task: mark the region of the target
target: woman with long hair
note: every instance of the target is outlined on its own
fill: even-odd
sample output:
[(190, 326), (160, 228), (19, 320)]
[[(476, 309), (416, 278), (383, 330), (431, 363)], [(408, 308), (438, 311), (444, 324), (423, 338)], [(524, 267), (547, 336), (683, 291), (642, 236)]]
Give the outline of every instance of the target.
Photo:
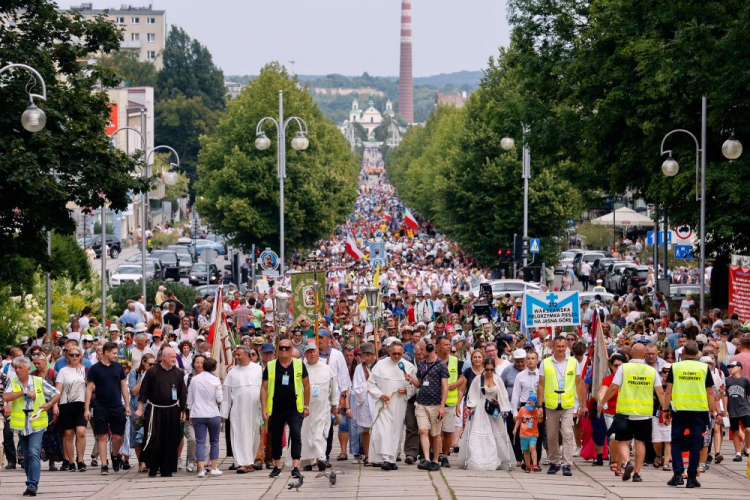
[[(131, 370), (128, 376), (128, 384), (131, 396), (130, 401), (131, 413), (134, 415), (138, 407), (138, 398), (144, 374), (155, 364), (155, 356), (151, 353), (145, 353), (141, 359), (141, 362), (137, 370)], [(135, 450), (139, 465), (138, 472), (141, 473), (148, 471), (145, 464), (141, 459), (141, 455), (144, 433), (143, 422), (133, 419), (129, 430), (130, 434), (130, 443)]]
[(467, 369), (462, 372), (457, 381), (459, 385), (459, 401), (461, 401), (463, 405), (462, 420), (462, 428), (465, 429), (469, 416), (469, 411), (466, 404), (467, 402), (465, 397), (475, 377), (482, 375), (484, 369), (483, 366), (484, 355), (480, 349), (475, 349), (471, 355), (471, 364)]
[(158, 328), (159, 329), (163, 328), (162, 312), (160, 307), (154, 307), (152, 312), (152, 316), (147, 325), (147, 331), (151, 334), (153, 334), (154, 330)]
[(515, 456), (505, 422), (507, 418), (512, 418), (510, 401), (501, 377), (495, 373), (495, 359), (485, 358), (483, 362), (483, 373), (474, 378), (467, 395), (467, 404), (469, 418), (460, 447), (458, 462), (461, 468), (472, 470), (511, 470), (515, 465)]
[[(652, 417), (652, 441), (655, 449), (656, 457), (653, 464), (656, 469), (662, 466), (664, 471), (671, 471), (671, 422), (665, 419), (665, 416), (661, 410), (657, 397), (655, 395), (655, 405), (658, 415)], [(667, 387), (667, 377), (671, 368), (671, 363), (667, 362), (660, 371), (661, 385), (665, 391)]]
[(86, 470), (84, 459), (85, 455), (87, 422), (84, 415), (87, 370), (82, 363), (83, 350), (77, 346), (72, 346), (67, 349), (66, 366), (61, 369), (56, 378), (56, 387), (62, 396), (54, 412), (58, 414), (57, 426), (63, 434), (63, 458), (61, 470), (78, 471), (82, 472)]

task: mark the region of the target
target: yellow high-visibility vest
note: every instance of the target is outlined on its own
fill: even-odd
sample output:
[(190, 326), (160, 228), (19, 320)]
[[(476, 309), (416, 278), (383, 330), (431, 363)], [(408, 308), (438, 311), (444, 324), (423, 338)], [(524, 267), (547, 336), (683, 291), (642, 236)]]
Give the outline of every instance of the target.
[[(458, 379), (458, 359), (454, 356), (449, 356), (448, 368), (449, 376), (448, 380), (448, 384), (455, 383)], [(451, 407), (455, 407), (458, 401), (458, 387), (448, 392), (446, 399), (446, 406)]]
[[(22, 431), (26, 425), (25, 398), (21, 397), (12, 402), (11, 410), (10, 425), (11, 429)], [(33, 402), (33, 410), (32, 415), (38, 413), (42, 405), (46, 404), (46, 400), (44, 394), (42, 377), (30, 376), (32, 379), (36, 396)], [(46, 411), (42, 411), (38, 417), (30, 422), (34, 431), (38, 431), (46, 429), (48, 425), (48, 417)], [(13, 392), (24, 392), (19, 379), (16, 377), (11, 380), (11, 383)]]
[[(544, 384), (544, 403), (546, 408), (551, 409), (561, 409), (565, 410), (573, 408), (575, 404), (576, 378), (576, 366), (577, 360), (572, 356), (567, 359), (564, 375), (564, 387), (559, 387), (558, 375), (553, 364), (553, 357), (546, 358), (543, 362)], [(561, 391), (560, 398), (558, 398), (558, 391)]]
[(709, 409), (706, 388), (705, 386), (708, 369), (708, 365), (694, 360), (685, 360), (673, 364), (671, 368), (673, 378), (673, 382), (671, 398), (675, 411), (708, 411)]
[(654, 369), (644, 363), (635, 363), (632, 362), (623, 364), (620, 368), (623, 372), (623, 381), (618, 393), (617, 404), (617, 414), (639, 416), (652, 416), (653, 412), (653, 387), (656, 374)]
[[(297, 412), (303, 413), (303, 402), (304, 390), (302, 374), (303, 376), (303, 365), (302, 360), (294, 358), (292, 362)], [(272, 414), (276, 375), (275, 370), (277, 359), (269, 362), (267, 367), (268, 373), (267, 396), (266, 403), (269, 417)]]

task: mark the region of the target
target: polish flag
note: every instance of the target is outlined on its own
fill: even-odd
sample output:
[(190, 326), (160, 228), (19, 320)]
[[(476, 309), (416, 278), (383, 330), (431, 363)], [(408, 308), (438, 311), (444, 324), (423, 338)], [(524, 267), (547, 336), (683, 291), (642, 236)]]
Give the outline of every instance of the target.
[(356, 260), (362, 260), (365, 255), (363, 251), (358, 248), (356, 242), (352, 236), (350, 232), (347, 232), (345, 251), (350, 255)]
[(418, 224), (415, 218), (409, 210), (408, 208), (405, 208), (403, 213), (405, 222), (411, 229), (416, 230), (418, 229)]

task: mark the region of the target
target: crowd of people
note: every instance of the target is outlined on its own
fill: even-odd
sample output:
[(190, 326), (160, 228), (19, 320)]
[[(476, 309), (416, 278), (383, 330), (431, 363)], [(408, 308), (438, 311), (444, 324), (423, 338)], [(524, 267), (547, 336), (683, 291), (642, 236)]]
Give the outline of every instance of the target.
[[(367, 177), (347, 225), (315, 249), (314, 260), (294, 255), (290, 273), (326, 265), (326, 298), (317, 317), (298, 315), (286, 325), (273, 320), (273, 293), (230, 292), (198, 297), (187, 305), (161, 287), (155, 297), (134, 296), (121, 315), (100, 326), (88, 306), (70, 320), (63, 335), (53, 337), (41, 327), (36, 339), (21, 338), (19, 345), (7, 347), (0, 374), (4, 405), (3, 447), (7, 469), (25, 468), (27, 496), (37, 495), (43, 460), (51, 471), (87, 472), (92, 467), (105, 475), (134, 467), (150, 477), (170, 477), (182, 469), (202, 477), (224, 474), (217, 466), (222, 430), (234, 473), (245, 474), (268, 469), (270, 477), (279, 477), (284, 467), (283, 450), (288, 443), (292, 477), (301, 478), (304, 471), (324, 471), (336, 461), (353, 461), (395, 472), (401, 464), (432, 472), (446, 466), (488, 471), (501, 470), (573, 475), (573, 457), (587, 458), (593, 466), (607, 466), (624, 481), (640, 482), (648, 466), (673, 473), (667, 484), (700, 487), (699, 476), (723, 460), (722, 443), (728, 432), (738, 463), (750, 454), (750, 335), (735, 318), (723, 318), (719, 309), (702, 318), (690, 300), (671, 315), (668, 299), (637, 288), (612, 299), (583, 303), (581, 326), (525, 329), (519, 323), (521, 301), (474, 291), (491, 276), (426, 223), (413, 220), (385, 179)], [(216, 323), (223, 309), (231, 333), (230, 364), (216, 356)], [(374, 314), (361, 306), (365, 288), (374, 283), (383, 289), (382, 302)], [(345, 241), (350, 233), (367, 252), (364, 259), (352, 257)], [(384, 244), (383, 267), (373, 266), (368, 257)], [(97, 439), (90, 458), (85, 456), (88, 425)], [(333, 441), (337, 438), (341, 452), (332, 459)]]

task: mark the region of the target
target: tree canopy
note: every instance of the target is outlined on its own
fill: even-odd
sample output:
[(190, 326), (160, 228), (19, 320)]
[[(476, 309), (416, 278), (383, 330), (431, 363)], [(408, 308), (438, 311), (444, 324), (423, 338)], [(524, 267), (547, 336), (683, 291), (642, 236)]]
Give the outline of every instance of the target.
[(174, 98), (180, 95), (190, 98), (200, 97), (205, 105), (214, 110), (224, 109), (226, 101), (223, 72), (214, 64), (211, 54), (206, 47), (190, 37), (182, 28), (172, 24), (165, 43), (165, 48), (162, 54), (163, 62), (163, 67), (159, 74), (157, 86), (157, 100), (164, 100)]
[(296, 152), (291, 146), (291, 140), (297, 131), (296, 123), (290, 121), (287, 133), (287, 155), (285, 189), (285, 242), (289, 250), (308, 248), (317, 240), (330, 234), (350, 211), (356, 197), (359, 165), (344, 138), (335, 125), (325, 118), (313, 102), (312, 97), (276, 62), (262, 68), (259, 78), (252, 81), (239, 97), (230, 102), (213, 136), (203, 136), (198, 168), (199, 178), (196, 184), (196, 209), (221, 233), (229, 236), (233, 243), (247, 249), (253, 244), (278, 248), (279, 234), (279, 180), (277, 176), (276, 131), (272, 123), (265, 123), (264, 130), (273, 141), (270, 150), (260, 151), (255, 148), (255, 126), (263, 117), (278, 117), (278, 91), (283, 90), (285, 115), (301, 117), (308, 125), (309, 149)]
[(43, 0), (6, 0), (0, 6), (0, 68), (12, 63), (24, 63), (39, 71), (47, 85), (47, 101), (34, 101), (47, 115), (46, 127), (41, 132), (31, 133), (22, 128), (20, 117), (29, 103), (28, 92), (40, 93), (41, 87), (23, 70), (10, 70), (2, 74), (3, 89), (0, 95), (0, 176), (4, 181), (0, 184), (0, 262), (4, 265), (10, 261), (4, 257), (11, 254), (21, 254), (36, 263), (48, 261), (46, 253), (46, 229), (61, 234), (73, 234), (76, 227), (67, 207), (70, 202), (83, 207), (101, 207), (104, 195), (111, 209), (126, 210), (132, 191), (140, 191), (147, 184), (131, 175), (135, 168), (134, 160), (115, 148), (104, 132), (109, 119), (108, 95), (98, 89), (119, 84), (119, 79), (112, 71), (97, 64), (82, 63), (93, 52), (108, 53), (119, 48), (120, 34), (116, 26), (102, 16), (87, 21), (77, 13), (59, 13), (54, 3)]

